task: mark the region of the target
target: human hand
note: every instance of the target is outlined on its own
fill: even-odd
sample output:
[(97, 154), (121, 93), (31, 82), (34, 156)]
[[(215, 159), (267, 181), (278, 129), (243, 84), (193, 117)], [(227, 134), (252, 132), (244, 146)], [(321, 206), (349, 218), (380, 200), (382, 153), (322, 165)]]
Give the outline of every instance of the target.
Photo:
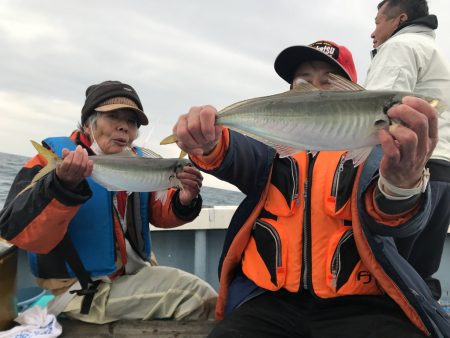
[(87, 151), (78, 145), (74, 151), (70, 151), (67, 149), (63, 149), (62, 153), (63, 155), (63, 159), (62, 163), (57, 166), (56, 170), (56, 174), (59, 179), (63, 182), (64, 186), (70, 189), (75, 189), (86, 177), (91, 175), (93, 168), (93, 164), (92, 160), (89, 160)]
[(199, 107), (192, 107), (187, 114), (181, 115), (173, 128), (173, 132), (177, 139), (177, 143), (180, 148), (190, 154), (199, 156), (209, 154), (215, 147), (221, 135), (222, 130), (222, 126), (216, 126), (215, 122), (217, 111), (213, 106), (201, 106)]
[(397, 187), (407, 189), (414, 188), (421, 178), (426, 163), (430, 157), (438, 141), (437, 112), (429, 103), (421, 99), (414, 97), (405, 97), (400, 104), (389, 109), (388, 114), (391, 119), (396, 119), (402, 121), (402, 125), (396, 125), (389, 128), (389, 130), (381, 130), (378, 135), (384, 154), (380, 164), (380, 173), (388, 182)]
[(203, 177), (200, 171), (196, 168), (189, 166), (184, 166), (182, 171), (177, 173), (177, 177), (180, 181), (183, 188), (179, 193), (179, 199), (181, 204), (185, 206), (190, 205), (193, 199), (197, 197), (199, 193), (202, 186)]

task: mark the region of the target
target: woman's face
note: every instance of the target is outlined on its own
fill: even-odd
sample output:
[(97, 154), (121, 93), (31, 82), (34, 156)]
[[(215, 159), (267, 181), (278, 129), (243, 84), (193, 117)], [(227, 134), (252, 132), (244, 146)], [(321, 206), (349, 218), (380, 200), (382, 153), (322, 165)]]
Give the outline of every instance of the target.
[(94, 125), (88, 125), (84, 127), (85, 134), (88, 134), (92, 142), (96, 141), (101, 150), (106, 154), (114, 154), (119, 153), (131, 146), (132, 142), (137, 138), (138, 134), (137, 118), (135, 113), (132, 110), (122, 109), (100, 113)]

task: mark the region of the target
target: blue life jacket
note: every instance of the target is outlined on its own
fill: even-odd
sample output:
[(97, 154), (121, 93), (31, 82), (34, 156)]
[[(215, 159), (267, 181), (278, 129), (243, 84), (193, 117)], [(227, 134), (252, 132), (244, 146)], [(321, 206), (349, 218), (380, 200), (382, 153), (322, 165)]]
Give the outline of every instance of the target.
[[(91, 277), (109, 275), (116, 271), (116, 257), (115, 238), (113, 220), (113, 197), (115, 193), (107, 190), (95, 182), (91, 177), (86, 178), (92, 193), (92, 197), (82, 205), (77, 213), (68, 226), (68, 233), (71, 241), (78, 254), (85, 269)], [(149, 193), (139, 193), (139, 200), (140, 202), (139, 213), (133, 218), (141, 224), (135, 224), (137, 233), (141, 234), (140, 243), (131, 246), (140, 250), (139, 255), (145, 259), (149, 258), (151, 249), (148, 210)], [(66, 148), (72, 151), (76, 149), (76, 144), (68, 137), (54, 137), (43, 140), (58, 156), (62, 157), (62, 149)], [(34, 275), (39, 277), (39, 262), (38, 255), (34, 253), (29, 253), (30, 265), (32, 271)], [(55, 271), (55, 276), (68, 273), (70, 277), (75, 277), (75, 275), (66, 262), (66, 268), (67, 272)], [(135, 148), (138, 155), (142, 157), (142, 152), (140, 148)]]

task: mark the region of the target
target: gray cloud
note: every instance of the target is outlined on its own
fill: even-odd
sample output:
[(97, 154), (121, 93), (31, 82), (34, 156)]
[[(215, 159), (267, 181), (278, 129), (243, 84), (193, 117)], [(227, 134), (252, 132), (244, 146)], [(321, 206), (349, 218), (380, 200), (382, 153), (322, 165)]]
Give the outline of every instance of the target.
[[(34, 154), (28, 139), (41, 139), (47, 136), (67, 134), (76, 126), (84, 99), (84, 91), (91, 84), (110, 79), (127, 82), (136, 88), (153, 125), (142, 129), (140, 140), (166, 156), (176, 154), (176, 148), (158, 146), (158, 141), (169, 133), (178, 116), (193, 105), (212, 104), (220, 108), (242, 99), (276, 93), (287, 89), (286, 84), (273, 72), (273, 62), (277, 54), (285, 47), (296, 44), (306, 44), (319, 39), (330, 39), (346, 45), (352, 50), (361, 83), (369, 64), (370, 37), (378, 1), (336, 0), (310, 2), (289, 0), (275, 2), (266, 0), (190, 1), (96, 0), (45, 0), (35, 1), (3, 0), (0, 4), (0, 75), (0, 122), (5, 130), (0, 137), (0, 151), (29, 155)], [(429, 0), (430, 11), (439, 16), (438, 40), (449, 56), (450, 50), (443, 38), (450, 34), (450, 6), (447, 0)]]

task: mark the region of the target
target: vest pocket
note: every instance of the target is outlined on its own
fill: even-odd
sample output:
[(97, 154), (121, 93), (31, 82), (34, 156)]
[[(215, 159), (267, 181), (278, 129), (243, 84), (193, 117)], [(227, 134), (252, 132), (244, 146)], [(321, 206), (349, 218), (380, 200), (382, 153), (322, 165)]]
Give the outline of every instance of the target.
[(259, 286), (274, 291), (279, 289), (284, 285), (285, 277), (287, 254), (287, 245), (285, 242), (285, 235), (280, 226), (274, 220), (268, 219), (267, 220), (257, 219), (253, 226), (252, 235), (246, 248), (242, 262), (242, 268), (244, 273)]
[(353, 231), (351, 228), (345, 227), (334, 234), (330, 239), (328, 250), (327, 265), (328, 269), (327, 278), (327, 284), (337, 295), (365, 295), (380, 294), (381, 292), (375, 280), (369, 271), (365, 267), (360, 258), (354, 238)]
[[(335, 171), (329, 170), (326, 177), (326, 181), (324, 193), (324, 197), (325, 209), (329, 215), (338, 217), (344, 219), (351, 219), (350, 210), (350, 205), (349, 207), (354, 182), (358, 168), (353, 166), (353, 162), (350, 160), (345, 161), (345, 155), (342, 155), (334, 170)], [(331, 190), (327, 189), (331, 186)]]
[(299, 169), (297, 161), (291, 157), (287, 157), (285, 158), (278, 158), (274, 161), (273, 168), (273, 173), (268, 193), (266, 198), (265, 209), (273, 215), (282, 216), (286, 217), (292, 215), (300, 203), (299, 192)]
[(331, 275), (332, 287), (337, 291), (346, 283), (359, 260), (359, 255), (356, 248), (356, 244), (353, 237), (353, 229), (348, 229), (350, 230), (346, 230), (338, 242), (335, 250), (331, 258), (330, 269)]

